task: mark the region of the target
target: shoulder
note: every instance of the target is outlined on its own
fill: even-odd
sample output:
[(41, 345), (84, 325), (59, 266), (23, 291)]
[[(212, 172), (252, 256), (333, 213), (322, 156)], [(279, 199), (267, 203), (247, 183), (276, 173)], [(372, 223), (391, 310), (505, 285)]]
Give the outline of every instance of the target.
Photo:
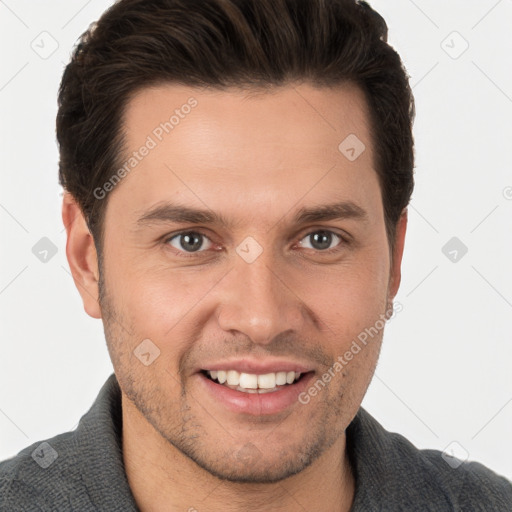
[(461, 461), (437, 450), (417, 450), (428, 463), (428, 472), (432, 481), (437, 483), (438, 487), (446, 492), (453, 492), (453, 501), (463, 510), (471, 510), (475, 512), (503, 511), (508, 512), (512, 511), (512, 483), (504, 477), (499, 475), (479, 462), (471, 461)]
[(439, 450), (423, 450), (416, 447), (402, 435), (387, 431), (371, 416), (363, 409), (361, 409), (347, 431), (347, 444), (359, 485), (356, 496), (360, 505), (356, 510), (374, 509), (379, 510), (408, 510), (441, 511), (456, 510), (478, 512), (510, 512), (512, 508), (512, 483), (478, 462), (464, 462), (448, 456)]
[(82, 416), (76, 429), (30, 445), (11, 458), (0, 462), (0, 510), (25, 512), (73, 510), (87, 511), (98, 510), (120, 510), (130, 512), (137, 510), (124, 470), (121, 439), (122, 425), (121, 393), (114, 373), (106, 381), (88, 412)]
[(64, 490), (64, 496), (60, 496), (60, 504), (68, 498), (63, 497), (72, 495), (72, 486), (73, 480), (76, 476), (76, 468), (73, 467), (76, 460), (76, 456), (73, 448), (74, 432), (68, 432), (46, 440), (36, 442), (22, 450), (15, 456), (0, 462), (0, 510), (34, 511), (49, 510), (57, 491), (60, 495)]

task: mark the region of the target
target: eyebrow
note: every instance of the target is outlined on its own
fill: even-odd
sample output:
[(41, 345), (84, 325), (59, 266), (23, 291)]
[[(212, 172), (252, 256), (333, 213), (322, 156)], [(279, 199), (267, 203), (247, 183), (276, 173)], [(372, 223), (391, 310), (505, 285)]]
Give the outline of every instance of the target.
[[(233, 227), (236, 223), (229, 220), (221, 214), (208, 209), (197, 209), (166, 202), (164, 203), (159, 203), (146, 211), (137, 219), (137, 226), (143, 226), (158, 223), (180, 223), (203, 224), (212, 225), (216, 224), (226, 227)], [(314, 222), (334, 220), (353, 219), (363, 221), (368, 220), (368, 215), (366, 211), (354, 202), (349, 201), (340, 202), (316, 206), (300, 208), (293, 217), (293, 223), (300, 224)]]

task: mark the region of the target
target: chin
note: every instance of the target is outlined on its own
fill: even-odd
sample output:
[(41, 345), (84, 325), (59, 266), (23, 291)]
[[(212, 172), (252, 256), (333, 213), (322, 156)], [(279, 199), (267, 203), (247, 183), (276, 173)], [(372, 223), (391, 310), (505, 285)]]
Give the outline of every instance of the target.
[(243, 484), (269, 484), (279, 482), (301, 472), (309, 466), (320, 456), (322, 451), (320, 447), (316, 445), (304, 446), (300, 449), (290, 449), (287, 455), (274, 453), (265, 455), (253, 443), (248, 443), (236, 452), (224, 453), (208, 460), (197, 452), (189, 453), (182, 448), (182, 452), (208, 473), (221, 480)]
[(221, 480), (242, 484), (268, 484), (277, 483), (303, 471), (306, 467), (310, 465), (312, 461), (306, 463), (284, 464), (280, 463), (279, 466), (270, 464), (268, 465), (261, 464), (257, 467), (247, 465), (246, 467), (232, 468), (218, 468), (211, 465), (206, 465), (199, 464), (203, 469), (207, 471), (213, 476)]

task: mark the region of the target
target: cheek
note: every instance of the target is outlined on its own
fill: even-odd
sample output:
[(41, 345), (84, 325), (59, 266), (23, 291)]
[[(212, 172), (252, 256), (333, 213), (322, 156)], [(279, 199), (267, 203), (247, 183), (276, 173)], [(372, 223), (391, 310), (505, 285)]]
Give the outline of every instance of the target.
[(121, 310), (123, 317), (128, 319), (134, 341), (149, 338), (164, 352), (176, 354), (187, 350), (189, 346), (200, 334), (200, 323), (197, 318), (203, 311), (202, 302), (222, 276), (222, 272), (192, 269), (186, 271), (160, 266), (154, 266), (147, 268), (132, 264), (124, 279), (120, 280), (119, 272), (115, 283), (112, 278), (116, 303)]
[(294, 278), (297, 294), (315, 313), (322, 322), (330, 329), (331, 333), (344, 340), (357, 334), (374, 323), (381, 313), (386, 309), (387, 300), (387, 289), (389, 277), (389, 261), (382, 250), (368, 255), (356, 257), (350, 261), (335, 268), (318, 267), (311, 272)]

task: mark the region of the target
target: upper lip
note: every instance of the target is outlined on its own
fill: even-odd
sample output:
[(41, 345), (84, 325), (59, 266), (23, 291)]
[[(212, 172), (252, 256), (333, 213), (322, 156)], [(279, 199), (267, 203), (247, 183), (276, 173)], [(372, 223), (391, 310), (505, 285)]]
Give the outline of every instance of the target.
[(294, 371), (298, 373), (304, 373), (313, 371), (312, 366), (288, 360), (270, 359), (260, 360), (243, 358), (234, 360), (214, 362), (204, 365), (199, 371), (208, 370), (213, 371), (226, 370), (235, 370), (241, 373), (245, 373), (261, 375), (269, 373), (276, 373), (282, 371)]

